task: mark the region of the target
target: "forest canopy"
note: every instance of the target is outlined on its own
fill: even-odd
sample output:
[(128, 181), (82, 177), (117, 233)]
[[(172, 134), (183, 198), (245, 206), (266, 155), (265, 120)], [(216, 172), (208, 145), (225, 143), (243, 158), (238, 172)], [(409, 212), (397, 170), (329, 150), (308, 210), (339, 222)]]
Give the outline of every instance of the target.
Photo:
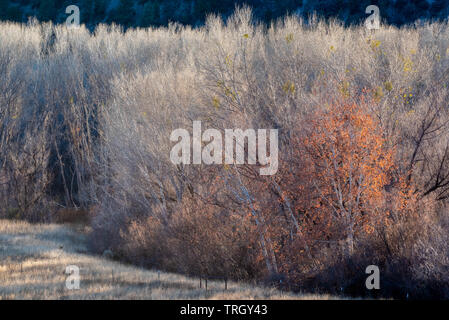
[(321, 17), (328, 18), (336, 18), (343, 21), (347, 24), (356, 24), (366, 18), (365, 10), (368, 5), (377, 5), (380, 9), (380, 13), (384, 22), (398, 26), (412, 23), (418, 20), (438, 20), (445, 19), (449, 14), (449, 3), (444, 0), (414, 0), (410, 1), (404, 0), (307, 0), (285, 0), (279, 1), (267, 0), (125, 0), (0, 0), (0, 20), (6, 20), (18, 22), (27, 22), (30, 17), (34, 17), (41, 21), (52, 21), (56, 23), (62, 23), (66, 20), (65, 8), (70, 5), (77, 5), (81, 12), (81, 23), (93, 28), (100, 23), (114, 23), (129, 27), (167, 26), (171, 21), (186, 25), (199, 26), (203, 25), (208, 14), (217, 14), (224, 18), (230, 17), (236, 6), (248, 5), (253, 8), (255, 18), (268, 23), (286, 14), (295, 14), (307, 18), (314, 13)]

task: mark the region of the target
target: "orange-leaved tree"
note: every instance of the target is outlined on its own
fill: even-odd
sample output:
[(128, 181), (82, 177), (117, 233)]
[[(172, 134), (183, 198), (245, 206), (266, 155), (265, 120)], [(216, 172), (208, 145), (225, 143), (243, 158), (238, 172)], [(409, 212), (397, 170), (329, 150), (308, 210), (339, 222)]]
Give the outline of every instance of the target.
[(353, 253), (355, 236), (360, 232), (372, 233), (378, 223), (383, 223), (389, 214), (386, 205), (387, 201), (385, 188), (391, 181), (390, 173), (394, 167), (393, 154), (393, 149), (383, 137), (381, 128), (376, 118), (371, 115), (368, 109), (368, 104), (362, 98), (359, 103), (340, 101), (330, 104), (316, 112), (306, 121), (307, 125), (296, 139), (295, 150), (301, 164), (300, 169), (290, 176), (292, 180), (287, 182), (291, 196), (295, 201), (296, 211), (305, 213), (315, 225), (314, 236), (318, 237), (329, 236), (330, 230), (334, 230), (337, 225), (343, 228), (340, 236), (345, 238), (348, 256)]

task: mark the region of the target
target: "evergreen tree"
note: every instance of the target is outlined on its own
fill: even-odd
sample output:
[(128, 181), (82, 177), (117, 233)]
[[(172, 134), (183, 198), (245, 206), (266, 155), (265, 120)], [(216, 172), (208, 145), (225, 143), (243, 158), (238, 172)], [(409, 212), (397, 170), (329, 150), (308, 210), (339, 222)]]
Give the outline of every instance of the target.
[(7, 9), (7, 13), (6, 15), (8, 20), (18, 22), (23, 22), (23, 13), (20, 7), (18, 6), (9, 6), (9, 8)]
[(326, 5), (324, 7), (323, 14), (328, 17), (336, 17), (344, 7), (344, 3), (343, 0), (336, 0), (330, 2)]
[(419, 18), (420, 14), (418, 9), (416, 7), (413, 2), (409, 2), (408, 1), (401, 11), (405, 19), (406, 23), (411, 23), (415, 21)]
[(6, 20), (8, 19), (8, 15), (7, 13), (9, 5), (10, 0), (0, 0), (0, 20)]
[(176, 14), (176, 9), (178, 8), (177, 3), (179, 1), (172, 0), (174, 1), (165, 1), (162, 3), (161, 10), (161, 15), (160, 19), (162, 24), (166, 25), (170, 22), (175, 21), (177, 21)]
[(142, 19), (140, 25), (140, 26), (144, 27), (155, 26), (159, 26), (160, 24), (160, 6), (159, 1), (150, 1), (146, 3), (145, 2)]
[(91, 22), (95, 23), (94, 9), (95, 1), (89, 0), (81, 0), (80, 8), (81, 20), (84, 23), (91, 23)]
[(427, 0), (411, 0), (413, 1), (409, 1), (414, 4), (417, 9), (418, 10), (419, 10), (422, 15), (424, 13), (421, 11), (425, 11), (429, 10), (430, 6)]
[(264, 16), (263, 18), (266, 23), (269, 23), (276, 18), (276, 5), (275, 1), (271, 0), (269, 1), (267, 1), (264, 6)]
[(108, 2), (107, 0), (94, 0), (94, 13), (95, 21), (102, 21), (105, 19)]
[(433, 18), (434, 17), (441, 17), (442, 15), (446, 10), (448, 5), (447, 0), (434, 0), (430, 8), (430, 12)]
[(191, 9), (192, 9), (192, 2), (190, 1), (181, 1), (180, 5), (178, 8), (178, 20), (180, 23), (185, 25), (188, 24), (194, 23), (194, 21), (192, 21), (192, 15), (193, 13)]
[[(381, 16), (384, 21), (398, 25), (412, 22), (417, 19), (434, 18), (446, 18), (449, 14), (449, 0), (443, 0), (347, 0), (209, 0), (72, 0), (0, 0), (0, 20), (7, 20), (22, 21), (24, 17), (24, 8), (29, 5), (31, 10), (30, 15), (36, 15), (42, 22), (64, 17), (65, 7), (71, 4), (79, 5), (81, 12), (81, 21), (91, 26), (103, 22), (115, 22), (126, 27), (135, 26), (141, 26), (145, 27), (166, 25), (170, 20), (186, 24), (202, 24), (208, 14), (215, 13), (227, 17), (232, 13), (236, 5), (247, 4), (252, 7), (256, 19), (261, 19), (267, 22), (289, 13), (294, 13), (301, 7), (305, 16), (313, 12), (328, 18), (333, 17), (344, 19), (347, 24), (360, 23), (367, 17), (365, 10), (368, 5), (375, 5), (379, 7)], [(108, 14), (107, 7), (112, 2), (119, 2), (113, 11)], [(143, 9), (143, 13), (135, 14), (136, 6)]]
[(55, 0), (41, 0), (40, 3), (38, 14), (39, 20), (44, 21), (49, 21), (53, 19), (55, 19), (56, 13)]
[[(361, 10), (360, 1), (358, 0), (348, 0), (347, 3), (347, 5), (349, 9), (351, 15), (359, 15)], [(365, 8), (363, 8), (363, 13), (365, 13)]]
[(379, 7), (381, 15), (386, 15), (389, 10), (391, 9), (391, 4), (390, 0), (379, 0), (377, 6)]
[(195, 11), (198, 18), (203, 19), (209, 14), (212, 13), (219, 13), (220, 9), (219, 11), (221, 1), (217, 0), (197, 0), (195, 6)]
[(135, 16), (134, 1), (132, 0), (120, 0), (120, 2), (118, 8), (111, 13), (111, 19), (112, 21), (125, 26), (125, 27), (129, 27), (134, 25), (135, 23)]

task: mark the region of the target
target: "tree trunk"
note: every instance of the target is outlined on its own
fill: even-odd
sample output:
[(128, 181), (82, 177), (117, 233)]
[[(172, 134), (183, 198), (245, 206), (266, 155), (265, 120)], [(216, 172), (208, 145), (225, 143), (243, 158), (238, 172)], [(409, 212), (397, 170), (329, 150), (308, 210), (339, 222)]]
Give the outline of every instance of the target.
[(354, 249), (354, 228), (352, 218), (351, 221), (349, 223), (347, 239), (347, 248), (346, 253), (347, 257), (348, 257), (352, 256)]

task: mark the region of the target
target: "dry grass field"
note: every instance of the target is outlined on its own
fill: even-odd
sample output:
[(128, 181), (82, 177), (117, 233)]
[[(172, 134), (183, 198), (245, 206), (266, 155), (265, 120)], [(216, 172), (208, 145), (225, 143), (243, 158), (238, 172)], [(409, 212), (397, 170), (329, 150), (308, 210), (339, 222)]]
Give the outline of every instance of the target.
[[(0, 220), (0, 300), (5, 299), (187, 299), (330, 299), (330, 296), (299, 295), (286, 294), (270, 288), (256, 287), (240, 283), (228, 283), (228, 291), (224, 291), (224, 282), (209, 281), (207, 290), (199, 288), (199, 280), (174, 274), (151, 271), (125, 265), (96, 256), (89, 255), (85, 246), (85, 236), (80, 228), (63, 225), (32, 225), (22, 221)], [(65, 270), (67, 265), (76, 265), (80, 267), (81, 278), (79, 290), (68, 290), (65, 285), (66, 277)]]

